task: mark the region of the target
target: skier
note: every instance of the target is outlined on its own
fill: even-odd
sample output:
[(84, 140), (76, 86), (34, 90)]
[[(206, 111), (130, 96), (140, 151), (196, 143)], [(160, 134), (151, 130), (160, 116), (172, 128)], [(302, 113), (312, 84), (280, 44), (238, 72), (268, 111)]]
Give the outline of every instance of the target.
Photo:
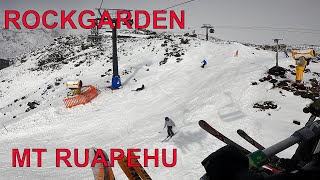
[(284, 49), (284, 53), (287, 59), (289, 56), (287, 50), (288, 49)]
[(201, 62), (203, 63), (201, 67), (204, 68), (207, 63), (207, 61), (205, 59)]
[(141, 87), (136, 89), (137, 90), (131, 90), (134, 91), (141, 91), (145, 88), (144, 83)]
[(172, 127), (176, 125), (175, 124), (172, 119), (168, 118), (170, 117), (165, 117), (165, 124), (163, 129), (167, 127), (167, 132), (168, 134), (167, 138), (170, 137), (172, 137), (174, 134), (172, 130)]

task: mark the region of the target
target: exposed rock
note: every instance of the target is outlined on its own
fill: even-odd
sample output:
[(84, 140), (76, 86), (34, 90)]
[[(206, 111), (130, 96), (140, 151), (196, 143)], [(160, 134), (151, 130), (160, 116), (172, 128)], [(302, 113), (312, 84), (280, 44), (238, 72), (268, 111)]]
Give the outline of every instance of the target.
[(271, 68), (268, 70), (268, 72), (270, 75), (274, 75), (278, 76), (283, 75), (286, 73), (286, 69), (283, 68), (279, 66), (275, 66)]
[(261, 110), (262, 111), (269, 109), (275, 109), (279, 106), (277, 105), (272, 101), (266, 101), (264, 102), (259, 102), (254, 104), (253, 108), (257, 108)]
[(37, 103), (39, 102), (34, 101), (33, 102), (29, 102), (28, 101), (27, 106), (29, 106), (26, 110), (25, 112), (28, 112), (33, 109), (36, 109), (36, 106), (41, 104)]

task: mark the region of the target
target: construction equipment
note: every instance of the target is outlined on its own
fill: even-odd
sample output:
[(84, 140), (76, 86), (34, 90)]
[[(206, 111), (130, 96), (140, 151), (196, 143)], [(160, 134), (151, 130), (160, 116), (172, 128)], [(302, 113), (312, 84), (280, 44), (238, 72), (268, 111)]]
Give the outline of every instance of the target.
[(71, 108), (78, 105), (83, 104), (89, 103), (93, 99), (98, 95), (97, 91), (94, 86), (90, 85), (86, 86), (82, 86), (82, 81), (80, 80), (76, 81), (68, 81), (67, 84), (67, 88), (69, 88), (72, 92), (71, 97), (68, 97), (64, 99), (65, 106), (68, 108)]
[(78, 81), (67, 81), (66, 85), (68, 89), (69, 88), (72, 92), (71, 96), (72, 94), (72, 96), (76, 95), (80, 95), (81, 94), (82, 82), (81, 80), (76, 80)]
[(292, 52), (292, 56), (294, 60), (298, 60), (301, 56), (305, 57), (306, 60), (307, 58), (307, 60), (315, 58), (316, 54), (314, 50), (313, 49), (309, 49), (307, 50), (293, 50)]
[(303, 73), (307, 65), (309, 65), (310, 60), (316, 57), (315, 52), (313, 49), (309, 49), (307, 50), (293, 50), (292, 52), (292, 56), (293, 58), (296, 62), (296, 82), (297, 84), (301, 84), (303, 81)]

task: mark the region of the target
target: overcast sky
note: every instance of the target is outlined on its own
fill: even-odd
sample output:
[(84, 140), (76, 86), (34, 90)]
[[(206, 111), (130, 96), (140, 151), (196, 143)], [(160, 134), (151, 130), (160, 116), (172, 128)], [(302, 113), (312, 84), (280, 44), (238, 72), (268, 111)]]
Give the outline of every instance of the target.
[[(191, 32), (194, 28), (197, 33), (205, 33), (204, 29), (199, 28), (205, 23), (210, 24), (215, 27), (215, 33), (210, 35), (227, 40), (235, 40), (243, 42), (249, 42), (261, 44), (273, 44), (272, 38), (283, 38), (283, 43), (294, 44), (320, 44), (320, 25), (319, 21), (320, 13), (320, 0), (227, 0), (195, 0), (195, 1), (173, 8), (173, 10), (185, 10), (186, 16), (185, 22), (186, 26), (185, 32)], [(1, 25), (3, 28), (4, 14), (4, 10), (9, 9), (14, 9), (23, 12), (29, 9), (33, 9), (39, 11), (43, 11), (51, 9), (58, 10), (74, 10), (93, 9), (100, 6), (101, 0), (4, 0), (0, 0), (1, 20)], [(146, 10), (150, 12), (157, 9), (163, 9), (186, 1), (188, 0), (104, 0), (103, 8), (120, 8), (136, 10)]]

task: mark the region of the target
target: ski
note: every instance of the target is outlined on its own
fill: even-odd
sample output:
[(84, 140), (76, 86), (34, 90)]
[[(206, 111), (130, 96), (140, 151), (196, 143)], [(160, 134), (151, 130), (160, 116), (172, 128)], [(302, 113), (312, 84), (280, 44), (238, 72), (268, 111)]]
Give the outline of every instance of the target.
[(128, 164), (128, 160), (126, 156), (125, 155), (122, 159), (118, 160), (118, 163), (120, 167), (126, 175), (127, 176), (129, 180), (141, 180), (140, 176), (139, 175), (133, 167), (129, 167)]
[[(221, 133), (208, 124), (206, 121), (202, 120), (200, 120), (199, 123), (200, 127), (206, 131), (207, 132), (216, 137), (216, 138), (229, 145), (233, 145), (235, 146), (243, 152), (243, 154), (247, 155), (251, 153), (250, 151), (244, 148), (230, 139), (225, 136)], [(264, 165), (269, 169), (276, 173), (280, 173), (282, 171), (278, 170), (274, 165), (267, 164), (269, 165)]]
[(200, 120), (199, 123), (200, 127), (212, 135), (216, 137), (216, 138), (229, 145), (233, 145), (237, 147), (239, 149), (246, 155), (251, 153), (250, 151), (244, 148), (230, 139), (225, 136), (221, 133), (215, 129), (206, 122), (204, 120)]
[[(152, 179), (149, 175), (145, 170), (137, 159), (131, 159), (131, 164), (135, 164), (140, 166), (136, 167), (137, 166), (133, 167), (134, 169), (138, 174), (141, 178), (143, 180), (152, 180)], [(131, 156), (136, 156), (133, 151), (132, 153), (131, 151)]]
[(171, 137), (166, 137), (166, 138), (161, 141), (161, 142), (165, 142), (169, 140)]
[(238, 135), (239, 135), (248, 142), (252, 145), (256, 147), (257, 149), (262, 150), (266, 148), (260, 144), (251, 137), (244, 131), (240, 129), (237, 130)]
[(98, 156), (97, 158), (102, 159), (103, 159), (107, 162), (107, 166), (105, 167), (103, 163), (96, 163), (94, 167), (92, 167), (93, 172), (95, 180), (115, 180), (114, 174), (110, 164), (109, 158), (106, 152), (102, 150), (102, 154), (97, 154), (97, 149), (95, 148), (90, 148), (89, 151), (89, 158), (91, 162)]
[[(255, 147), (260, 150), (264, 150), (266, 148), (263, 146), (251, 137), (244, 131), (240, 129), (238, 129), (237, 132), (240, 136), (248, 142)], [(279, 162), (280, 158), (279, 157), (275, 155), (276, 156), (272, 156), (271, 158), (271, 162)]]
[(173, 136), (170, 136), (166, 138), (163, 140), (161, 141), (164, 142), (168, 142), (171, 138), (177, 134), (177, 131), (176, 134), (175, 132)]

